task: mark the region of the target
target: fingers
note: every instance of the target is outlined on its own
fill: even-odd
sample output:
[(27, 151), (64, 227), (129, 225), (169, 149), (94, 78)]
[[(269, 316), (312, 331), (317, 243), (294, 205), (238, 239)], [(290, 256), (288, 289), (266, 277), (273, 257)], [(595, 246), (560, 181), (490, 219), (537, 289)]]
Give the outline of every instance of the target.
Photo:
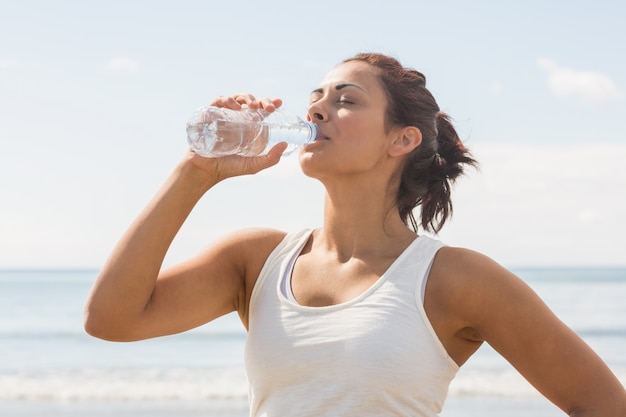
[(277, 98), (273, 99), (267, 98), (262, 98), (258, 99), (251, 94), (243, 93), (239, 93), (231, 96), (221, 96), (217, 98), (210, 103), (211, 106), (223, 107), (235, 110), (238, 110), (242, 108), (247, 108), (256, 109), (261, 108), (266, 110), (272, 112), (282, 105), (282, 100)]
[(282, 100), (278, 98), (274, 99), (266, 98), (262, 98), (264, 99), (260, 99), (259, 104), (260, 102), (260, 107), (266, 110), (271, 112), (275, 110), (281, 106), (282, 104)]
[(266, 155), (251, 157), (247, 156), (231, 155), (213, 158), (202, 157), (191, 150), (188, 151), (186, 158), (193, 164), (209, 174), (218, 182), (231, 177), (254, 174), (271, 167), (280, 162), (282, 155), (289, 145), (285, 142), (281, 142), (273, 146)]
[(279, 162), (282, 155), (285, 151), (289, 145), (285, 142), (280, 142), (274, 146), (270, 149), (266, 156), (268, 160), (273, 161), (272, 165), (273, 165)]
[(281, 156), (288, 146), (286, 142), (281, 142), (270, 149), (270, 150), (266, 155), (253, 158), (247, 158), (250, 164), (248, 170), (247, 174), (254, 174), (258, 172), (273, 166), (277, 164), (280, 160)]
[(235, 110), (238, 110), (242, 108), (241, 104), (233, 97), (225, 96), (219, 96), (209, 104), (211, 106), (227, 108)]

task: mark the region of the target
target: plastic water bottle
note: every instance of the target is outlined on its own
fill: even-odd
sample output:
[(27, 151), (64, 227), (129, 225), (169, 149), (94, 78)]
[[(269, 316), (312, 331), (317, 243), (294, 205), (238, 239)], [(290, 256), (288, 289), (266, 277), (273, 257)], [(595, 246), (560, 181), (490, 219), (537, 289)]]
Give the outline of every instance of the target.
[(278, 109), (271, 113), (261, 109), (248, 109), (234, 110), (209, 106), (198, 109), (187, 123), (187, 134), (189, 145), (194, 152), (204, 157), (217, 157), (229, 155), (253, 156), (266, 154), (276, 143), (287, 142), (288, 146), (283, 155), (288, 155), (300, 146), (314, 141), (317, 135), (317, 126), (312, 123)]

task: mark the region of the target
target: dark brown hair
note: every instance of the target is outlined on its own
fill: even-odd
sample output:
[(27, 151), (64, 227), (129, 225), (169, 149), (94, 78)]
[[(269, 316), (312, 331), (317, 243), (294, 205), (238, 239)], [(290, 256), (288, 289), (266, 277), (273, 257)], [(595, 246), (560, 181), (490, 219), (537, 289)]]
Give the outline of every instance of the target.
[(386, 128), (410, 126), (416, 126), (422, 133), (422, 143), (406, 157), (401, 173), (399, 187), (395, 201), (401, 217), (405, 224), (410, 223), (416, 232), (418, 227), (413, 214), (414, 209), (421, 205), (420, 219), (422, 228), (435, 233), (439, 232), (448, 218), (452, 215), (451, 185), (464, 171), (464, 165), (477, 166), (476, 162), (461, 141), (448, 115), (440, 111), (438, 104), (426, 86), (426, 79), (423, 74), (413, 69), (403, 67), (399, 61), (391, 57), (375, 53), (361, 53), (343, 62), (362, 61), (377, 69), (379, 79), (387, 95), (388, 103), (385, 120)]

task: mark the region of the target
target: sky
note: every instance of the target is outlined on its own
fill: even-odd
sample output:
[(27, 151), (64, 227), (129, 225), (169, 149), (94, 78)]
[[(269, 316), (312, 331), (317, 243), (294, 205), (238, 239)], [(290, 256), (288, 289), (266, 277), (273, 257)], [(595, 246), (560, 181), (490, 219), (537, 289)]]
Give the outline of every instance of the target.
[[(0, 268), (100, 268), (129, 224), (152, 197), (186, 151), (185, 123), (194, 111), (217, 96), (243, 92), (282, 98), (287, 110), (304, 116), (309, 94), (332, 66), (360, 51), (386, 52), (427, 75), (427, 85), (443, 110), (451, 115), (463, 140), (482, 165), (457, 181), (453, 191), (454, 215), (438, 237), (448, 244), (476, 249), (508, 267), (580, 266), (626, 266), (626, 58), (626, 3), (619, 1), (382, 1), (188, 1), (0, 1)], [(164, 263), (171, 264), (191, 256), (222, 234), (244, 227), (257, 226), (291, 230), (322, 225), (323, 188), (300, 172), (295, 154), (259, 175), (231, 179), (216, 186), (203, 198), (177, 236)]]

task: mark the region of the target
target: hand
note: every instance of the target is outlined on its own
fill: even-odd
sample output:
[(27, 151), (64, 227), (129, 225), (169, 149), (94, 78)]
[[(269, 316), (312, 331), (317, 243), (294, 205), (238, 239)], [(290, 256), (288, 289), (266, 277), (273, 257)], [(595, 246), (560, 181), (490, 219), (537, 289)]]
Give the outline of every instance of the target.
[(235, 110), (246, 108), (256, 109), (261, 108), (271, 113), (282, 105), (282, 100), (277, 98), (278, 99), (263, 98), (257, 99), (251, 94), (240, 93), (232, 96), (221, 96), (215, 99), (210, 105), (217, 107), (223, 107)]
[[(236, 155), (227, 156), (216, 158), (207, 158), (201, 157), (190, 151), (188, 158), (198, 167), (215, 175), (214, 180), (220, 181), (226, 178), (241, 175), (254, 174), (262, 170), (270, 167), (278, 163), (282, 154), (287, 146), (286, 142), (275, 145), (265, 156), (248, 157), (244, 157)], [(230, 96), (221, 96), (217, 98), (210, 103), (211, 106), (220, 107), (236, 110), (244, 108), (257, 109), (261, 108), (270, 113), (274, 111), (282, 105), (282, 99), (277, 99), (263, 98), (257, 99), (253, 95), (241, 93)]]

